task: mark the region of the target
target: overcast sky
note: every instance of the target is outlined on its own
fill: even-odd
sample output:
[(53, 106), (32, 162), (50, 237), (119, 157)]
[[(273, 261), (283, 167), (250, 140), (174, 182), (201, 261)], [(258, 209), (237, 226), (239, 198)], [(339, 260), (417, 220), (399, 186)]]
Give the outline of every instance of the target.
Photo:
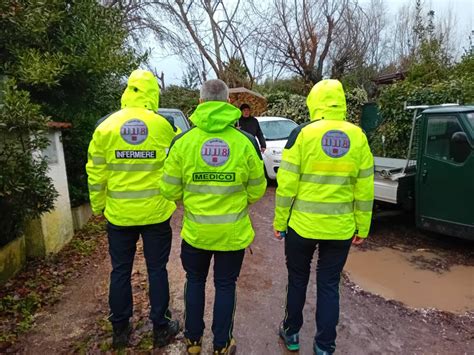
[[(448, 12), (450, 9), (455, 17), (456, 29), (456, 33), (460, 46), (467, 46), (467, 35), (474, 29), (474, 0), (425, 0), (426, 8), (435, 10), (435, 15), (438, 19)], [(182, 75), (186, 68), (177, 56), (167, 56), (152, 39), (149, 45), (151, 51), (150, 62), (151, 66), (155, 67), (157, 72), (163, 71), (165, 75), (165, 82), (167, 85), (174, 84), (181, 84), (182, 80)], [(407, 3), (415, 3), (415, 0), (385, 0), (388, 12), (388, 20), (392, 17), (400, 6)], [(363, 4), (367, 0), (359, 0)]]

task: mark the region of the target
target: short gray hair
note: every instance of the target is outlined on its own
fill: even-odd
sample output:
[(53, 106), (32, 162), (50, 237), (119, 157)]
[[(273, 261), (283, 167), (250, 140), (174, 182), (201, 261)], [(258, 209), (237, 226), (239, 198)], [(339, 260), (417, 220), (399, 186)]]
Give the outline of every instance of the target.
[(205, 102), (206, 101), (222, 101), (227, 102), (229, 98), (229, 90), (226, 84), (221, 80), (217, 79), (213, 79), (205, 82), (203, 84), (200, 91), (200, 99)]

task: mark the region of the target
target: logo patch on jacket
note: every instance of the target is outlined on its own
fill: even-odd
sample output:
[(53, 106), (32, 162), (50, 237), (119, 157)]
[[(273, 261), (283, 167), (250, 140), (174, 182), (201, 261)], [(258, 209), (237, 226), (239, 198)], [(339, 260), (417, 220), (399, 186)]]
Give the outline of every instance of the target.
[(116, 149), (115, 154), (116, 159), (156, 159), (156, 151), (154, 150), (117, 150)]
[(202, 145), (201, 150), (201, 156), (204, 161), (210, 166), (214, 166), (215, 167), (224, 165), (228, 161), (230, 154), (230, 150), (229, 146), (226, 142), (218, 138), (214, 138), (207, 141)]
[(123, 124), (120, 130), (121, 137), (129, 144), (136, 145), (140, 144), (146, 140), (148, 136), (148, 128), (146, 124), (142, 120), (136, 119), (131, 119)]
[(323, 135), (321, 143), (323, 151), (330, 157), (335, 158), (339, 158), (345, 155), (349, 151), (350, 147), (350, 140), (346, 133), (338, 130), (332, 130), (327, 132)]

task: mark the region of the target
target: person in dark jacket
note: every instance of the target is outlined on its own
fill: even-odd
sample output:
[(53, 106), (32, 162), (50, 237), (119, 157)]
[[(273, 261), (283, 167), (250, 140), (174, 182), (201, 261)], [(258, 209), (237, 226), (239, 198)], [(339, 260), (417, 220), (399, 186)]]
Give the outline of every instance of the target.
[(237, 124), (237, 127), (257, 138), (260, 144), (261, 152), (265, 152), (266, 148), (266, 142), (258, 121), (255, 117), (250, 115), (250, 106), (244, 103), (240, 107), (242, 114)]

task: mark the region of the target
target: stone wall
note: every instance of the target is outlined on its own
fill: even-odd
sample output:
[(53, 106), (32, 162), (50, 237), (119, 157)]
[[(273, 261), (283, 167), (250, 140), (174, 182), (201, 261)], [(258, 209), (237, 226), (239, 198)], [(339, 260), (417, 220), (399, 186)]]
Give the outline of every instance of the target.
[(23, 266), (26, 260), (26, 252), (25, 237), (21, 236), (0, 248), (0, 285), (6, 282), (10, 278), (16, 274)]

